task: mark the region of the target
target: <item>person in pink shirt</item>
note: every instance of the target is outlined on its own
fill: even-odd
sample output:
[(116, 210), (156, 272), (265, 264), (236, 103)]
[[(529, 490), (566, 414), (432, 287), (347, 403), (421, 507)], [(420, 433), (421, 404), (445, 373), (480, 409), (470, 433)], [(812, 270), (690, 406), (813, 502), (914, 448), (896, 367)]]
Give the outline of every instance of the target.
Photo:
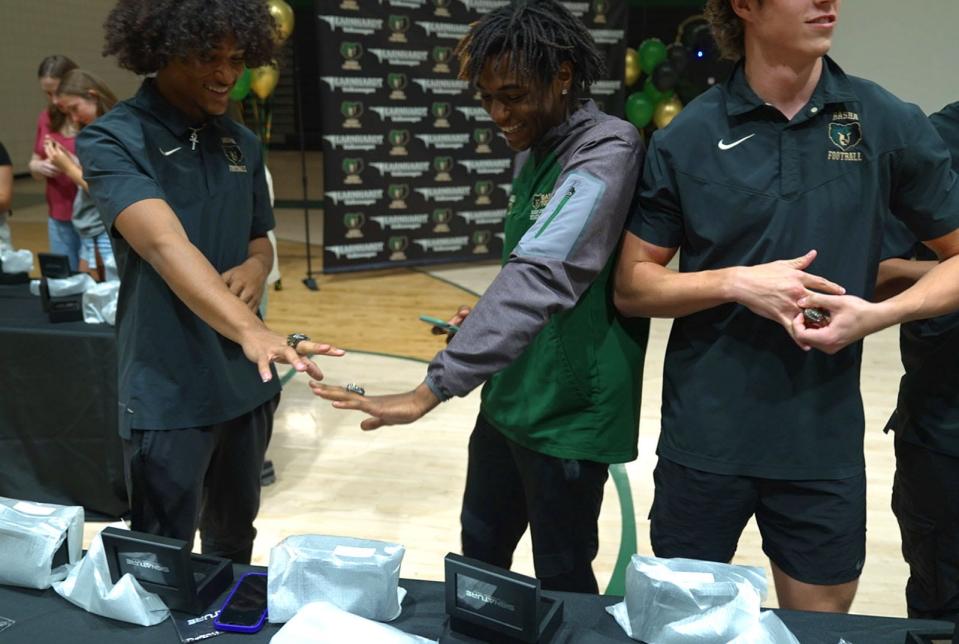
[(77, 193), (77, 185), (48, 159), (44, 147), (46, 141), (51, 139), (75, 156), (75, 129), (73, 124), (60, 110), (55, 98), (62, 76), (78, 66), (71, 59), (61, 55), (52, 55), (45, 58), (39, 66), (38, 75), (41, 89), (47, 94), (48, 107), (39, 114), (33, 153), (28, 167), (34, 179), (46, 181), (46, 198), (48, 206), (48, 231), (50, 253), (67, 255), (72, 270), (77, 271), (81, 241), (71, 222), (74, 201)]

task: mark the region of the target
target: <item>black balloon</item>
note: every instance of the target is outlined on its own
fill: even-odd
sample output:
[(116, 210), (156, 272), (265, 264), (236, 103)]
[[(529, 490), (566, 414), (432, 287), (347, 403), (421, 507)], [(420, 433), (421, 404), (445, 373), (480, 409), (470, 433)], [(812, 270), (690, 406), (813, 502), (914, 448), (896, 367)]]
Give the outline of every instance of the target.
[(697, 22), (690, 25), (684, 30), (683, 37), (683, 44), (700, 58), (713, 59), (718, 52), (716, 44), (711, 31), (709, 24), (704, 22)]
[(652, 76), (653, 85), (662, 92), (672, 90), (676, 85), (679, 79), (679, 75), (671, 63), (666, 61), (657, 66), (653, 71)]
[(680, 75), (684, 72), (689, 62), (690, 52), (686, 47), (678, 43), (674, 43), (667, 48), (667, 60), (672, 66), (676, 73)]

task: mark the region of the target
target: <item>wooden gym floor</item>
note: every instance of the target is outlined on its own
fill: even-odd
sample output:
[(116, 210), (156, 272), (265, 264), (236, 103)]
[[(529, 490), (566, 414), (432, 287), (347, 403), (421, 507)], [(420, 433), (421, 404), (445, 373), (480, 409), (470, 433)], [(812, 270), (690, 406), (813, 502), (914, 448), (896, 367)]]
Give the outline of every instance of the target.
[[(264, 489), (253, 563), (268, 564), (270, 548), (287, 535), (308, 533), (344, 535), (403, 543), (407, 550), (402, 570), (404, 577), (442, 580), (444, 554), (458, 550), (458, 511), (465, 473), (467, 440), (478, 408), (478, 393), (446, 403), (416, 424), (364, 433), (359, 428), (360, 414), (337, 411), (310, 393), (304, 378), (297, 376), (285, 386), (269, 454), (277, 470), (278, 482)], [(268, 325), (283, 333), (298, 331), (349, 350), (346, 358), (317, 360), (333, 384), (359, 383), (371, 393), (404, 392), (422, 381), (426, 362), (444, 345), (417, 317), (423, 313), (444, 317), (461, 304), (472, 304), (496, 273), (496, 265), (444, 266), (430, 271), (399, 269), (335, 275), (317, 275), (318, 291), (309, 291), (301, 282), (307, 263), (301, 230), (302, 212), (278, 210), (277, 214), (282, 291), (269, 291)], [(905, 616), (903, 590), (908, 570), (901, 558), (898, 526), (888, 506), (894, 466), (892, 438), (880, 432), (894, 405), (901, 371), (897, 327), (867, 338), (861, 378), (867, 421), (865, 450), (869, 483), (867, 559), (853, 613)], [(650, 554), (647, 514), (652, 498), (652, 471), (659, 426), (662, 360), (670, 322), (654, 319), (647, 353), (638, 460), (627, 465), (635, 514), (639, 553)], [(41, 185), (24, 178), (15, 182), (15, 214), (11, 224), (15, 246), (36, 252), (46, 250), (46, 228)], [(600, 520), (600, 550), (595, 565), (601, 588), (605, 588), (616, 560), (621, 530), (620, 502), (610, 479)], [(733, 563), (763, 566), (771, 583), (767, 606), (777, 605), (756, 525), (750, 522)], [(528, 534), (518, 548), (513, 569), (532, 575)], [(86, 531), (86, 543), (103, 525), (90, 523)], [(315, 270), (322, 255), (320, 245), (312, 250)]]

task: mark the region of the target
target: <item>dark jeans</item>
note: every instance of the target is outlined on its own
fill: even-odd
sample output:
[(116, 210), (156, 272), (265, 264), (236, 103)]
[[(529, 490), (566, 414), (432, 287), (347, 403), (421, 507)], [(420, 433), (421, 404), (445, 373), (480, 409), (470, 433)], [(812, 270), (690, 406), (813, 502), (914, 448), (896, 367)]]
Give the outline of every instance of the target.
[(200, 528), (202, 552), (228, 558), (238, 563), (249, 563), (256, 531), (252, 524), (259, 509), (261, 468), (272, 431), (273, 415), (280, 396), (237, 418), (210, 426), (171, 430), (132, 430), (132, 437), (124, 445), (128, 475), (133, 530), (184, 540), (192, 546), (196, 529)]
[(900, 526), (903, 555), (911, 570), (906, 589), (906, 597), (909, 617), (916, 618), (956, 620), (959, 616), (959, 458), (935, 452), (896, 438), (895, 445), (897, 467), (893, 484), (892, 507)]
[(598, 551), (598, 520), (608, 468), (607, 464), (583, 460), (560, 459), (529, 450), (509, 440), (480, 416), (470, 438), (467, 479), (461, 516), (463, 555), (509, 569), (516, 545), (529, 525), (531, 536), (535, 571), (543, 589), (595, 593), (598, 589), (591, 563)]

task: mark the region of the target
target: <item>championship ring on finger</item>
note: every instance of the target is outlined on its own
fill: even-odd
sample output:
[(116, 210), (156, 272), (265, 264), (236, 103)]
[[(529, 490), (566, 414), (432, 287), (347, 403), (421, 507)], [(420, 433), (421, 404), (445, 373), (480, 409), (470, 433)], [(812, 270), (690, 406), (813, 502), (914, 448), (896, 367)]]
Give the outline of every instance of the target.
[(304, 334), (300, 333), (292, 333), (287, 336), (286, 341), (287, 345), (291, 347), (295, 350), (298, 344), (303, 341), (309, 341), (310, 337)]
[(351, 383), (346, 385), (346, 390), (357, 394), (361, 396), (365, 396), (365, 389), (358, 385)]
[(803, 308), (803, 315), (808, 326), (815, 328), (819, 328), (828, 325), (830, 320), (830, 315), (827, 310), (818, 308)]

